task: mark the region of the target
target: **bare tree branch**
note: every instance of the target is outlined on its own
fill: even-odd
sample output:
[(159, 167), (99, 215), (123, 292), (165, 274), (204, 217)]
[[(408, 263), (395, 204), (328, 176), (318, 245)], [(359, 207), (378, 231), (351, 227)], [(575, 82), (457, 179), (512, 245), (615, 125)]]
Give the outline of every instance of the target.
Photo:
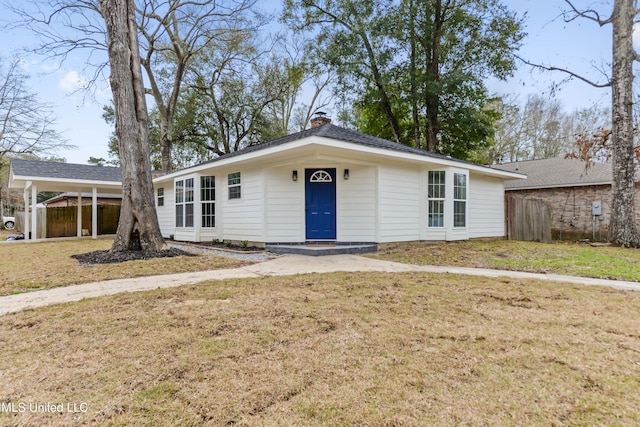
[(571, 10), (575, 15), (569, 18), (567, 12), (563, 12), (563, 16), (566, 22), (570, 22), (579, 17), (585, 18), (595, 22), (602, 26), (612, 23), (613, 15), (606, 19), (602, 19), (597, 11), (593, 9), (579, 10), (575, 7), (571, 0), (564, 0), (570, 6)]
[(605, 83), (600, 83), (594, 82), (587, 78), (570, 70), (564, 68), (534, 63), (527, 60), (518, 55), (514, 56), (525, 64), (533, 67), (539, 69), (547, 71), (557, 71), (562, 72), (578, 79), (594, 87), (599, 88), (611, 87), (612, 83), (609, 81)]
[(39, 101), (35, 94), (27, 87), (27, 77), (20, 69), (20, 59), (14, 57), (5, 68), (0, 61), (0, 157), (26, 154), (38, 156), (52, 155), (64, 148), (73, 148), (55, 129), (55, 119), (50, 105)]

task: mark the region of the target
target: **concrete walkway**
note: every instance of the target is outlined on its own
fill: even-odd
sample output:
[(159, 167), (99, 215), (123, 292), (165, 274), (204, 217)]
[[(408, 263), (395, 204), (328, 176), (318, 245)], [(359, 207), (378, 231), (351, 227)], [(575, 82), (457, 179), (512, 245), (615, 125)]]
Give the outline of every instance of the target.
[(251, 278), (271, 276), (282, 276), (311, 273), (370, 271), (387, 272), (408, 272), (412, 271), (459, 274), (492, 277), (505, 277), (541, 280), (586, 285), (606, 286), (618, 289), (640, 291), (640, 283), (634, 282), (584, 278), (551, 274), (542, 274), (497, 270), (440, 266), (420, 266), (373, 259), (355, 255), (335, 255), (319, 257), (296, 255), (286, 255), (271, 260), (235, 269), (226, 269), (104, 281), (56, 288), (0, 297), (0, 315), (60, 303), (78, 301), (83, 299), (121, 293), (173, 287), (210, 280), (220, 280), (234, 278)]

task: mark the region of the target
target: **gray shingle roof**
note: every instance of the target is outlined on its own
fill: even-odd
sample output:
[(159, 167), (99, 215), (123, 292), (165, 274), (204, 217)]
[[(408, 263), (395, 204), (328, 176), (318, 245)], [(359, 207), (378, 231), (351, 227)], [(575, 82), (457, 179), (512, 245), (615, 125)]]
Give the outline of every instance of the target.
[(495, 168), (510, 172), (515, 172), (527, 175), (527, 179), (521, 180), (505, 180), (505, 189), (509, 190), (522, 189), (547, 188), (569, 186), (582, 186), (587, 185), (610, 184), (612, 180), (612, 169), (610, 163), (594, 163), (586, 170), (586, 163), (577, 159), (566, 159), (562, 157), (515, 162), (492, 166)]
[(242, 155), (264, 149), (277, 146), (305, 138), (311, 136), (317, 136), (329, 138), (336, 140), (343, 141), (374, 148), (379, 148), (424, 156), (441, 159), (452, 160), (465, 163), (467, 162), (435, 153), (429, 152), (368, 135), (331, 124), (308, 129), (273, 140), (244, 148), (245, 149), (230, 153), (212, 160), (202, 163), (203, 164), (216, 162), (216, 161)]
[(120, 168), (112, 167), (89, 165), (32, 160), (12, 159), (11, 166), (14, 176), (37, 177), (45, 178), (68, 179), (91, 181), (122, 182), (121, 172)]

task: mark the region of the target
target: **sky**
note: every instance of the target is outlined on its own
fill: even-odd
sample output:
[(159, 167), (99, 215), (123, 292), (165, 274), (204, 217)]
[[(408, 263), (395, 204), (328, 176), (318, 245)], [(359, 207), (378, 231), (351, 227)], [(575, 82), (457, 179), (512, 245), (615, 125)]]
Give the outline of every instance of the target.
[[(21, 53), (24, 57), (24, 69), (31, 76), (29, 85), (42, 102), (50, 104), (56, 113), (58, 131), (76, 148), (60, 151), (59, 156), (65, 158), (67, 162), (84, 164), (88, 162), (89, 157), (108, 158), (107, 144), (112, 128), (102, 120), (102, 107), (110, 104), (111, 96), (110, 89), (105, 81), (98, 82), (93, 92), (89, 94), (82, 90), (90, 74), (85, 65), (86, 59), (83, 55), (74, 55), (59, 66), (56, 60)], [(607, 80), (602, 71), (607, 68), (611, 57), (611, 26), (600, 27), (594, 22), (583, 18), (566, 23), (560, 15), (566, 4), (563, 0), (502, 0), (506, 5), (520, 16), (525, 16), (525, 30), (528, 35), (519, 54), (531, 62), (567, 68), (597, 82)], [(609, 106), (611, 93), (606, 89), (596, 89), (581, 81), (574, 79), (559, 85), (555, 91), (550, 88), (567, 78), (560, 72), (543, 72), (535, 70), (524, 64), (520, 64), (514, 76), (505, 82), (491, 81), (487, 82), (489, 90), (499, 95), (512, 94), (523, 104), (531, 93), (552, 96), (562, 103), (566, 112), (598, 105)], [(5, 60), (16, 54), (26, 45), (34, 45), (33, 35), (26, 30), (2, 32), (0, 47), (0, 58)], [(589, 6), (602, 12), (602, 16), (609, 16), (611, 1), (576, 0), (580, 7)], [(0, 4), (0, 16), (6, 16), (2, 9)], [(277, 5), (277, 0), (266, 0)]]

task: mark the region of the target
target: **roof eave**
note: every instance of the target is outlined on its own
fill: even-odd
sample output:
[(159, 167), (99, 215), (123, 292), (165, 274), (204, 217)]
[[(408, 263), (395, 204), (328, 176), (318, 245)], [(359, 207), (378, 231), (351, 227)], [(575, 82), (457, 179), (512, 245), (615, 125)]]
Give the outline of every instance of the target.
[(20, 182), (26, 183), (28, 182), (64, 184), (71, 184), (79, 188), (93, 187), (102, 188), (113, 188), (122, 187), (122, 183), (118, 181), (82, 180), (83, 179), (57, 178), (20, 175), (16, 176), (11, 174), (9, 182), (9, 188), (25, 188), (27, 185), (17, 186), (11, 185)]
[(608, 185), (612, 185), (611, 181), (604, 181), (602, 182), (589, 182), (556, 184), (540, 185), (525, 186), (509, 187), (505, 187), (506, 191), (518, 190), (535, 189), (545, 189), (558, 188), (581, 187), (591, 186)]
[(505, 179), (523, 179), (527, 176), (518, 173), (499, 170), (484, 166), (464, 162), (454, 159), (441, 158), (436, 156), (431, 156), (378, 147), (374, 147), (319, 135), (311, 135), (275, 146), (227, 158), (222, 157), (213, 161), (200, 164), (153, 179), (154, 183), (171, 181), (177, 177), (210, 169), (214, 167), (224, 167), (253, 160), (262, 157), (280, 153), (289, 150), (314, 145), (320, 145), (343, 149), (359, 153), (365, 153), (424, 164), (426, 163), (439, 165), (447, 167), (462, 167), (484, 175)]

